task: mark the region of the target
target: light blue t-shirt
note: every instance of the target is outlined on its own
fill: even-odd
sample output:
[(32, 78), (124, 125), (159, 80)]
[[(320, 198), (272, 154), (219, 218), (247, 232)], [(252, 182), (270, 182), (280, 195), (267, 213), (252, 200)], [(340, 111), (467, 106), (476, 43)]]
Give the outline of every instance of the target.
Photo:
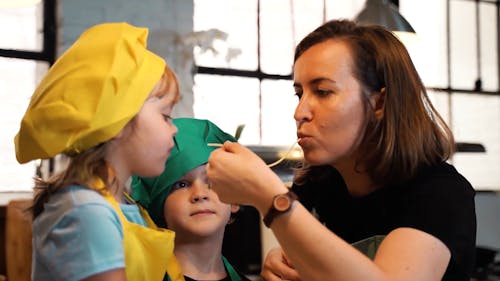
[[(72, 186), (63, 189), (52, 196), (49, 202), (45, 204), (44, 211), (33, 221), (33, 241), (32, 280), (43, 281), (56, 281), (61, 280), (68, 281), (79, 280), (95, 274), (113, 269), (124, 268), (123, 232), (119, 216), (108, 202), (98, 192), (79, 186)], [(145, 226), (145, 222), (141, 215), (137, 205), (118, 204), (128, 221)]]

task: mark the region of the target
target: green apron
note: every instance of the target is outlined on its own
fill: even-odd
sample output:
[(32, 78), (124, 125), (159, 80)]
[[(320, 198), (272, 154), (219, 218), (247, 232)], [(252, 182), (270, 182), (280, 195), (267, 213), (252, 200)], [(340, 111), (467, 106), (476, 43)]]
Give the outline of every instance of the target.
[[(225, 257), (222, 257), (223, 262), (226, 270), (228, 273), (231, 280), (232, 281), (241, 281), (241, 277), (240, 276), (234, 268)], [(164, 281), (171, 281), (170, 277), (169, 276), (165, 276)]]
[(368, 257), (373, 260), (378, 249), (380, 245), (385, 237), (385, 235), (377, 235), (359, 241), (351, 244), (353, 246), (363, 253)]

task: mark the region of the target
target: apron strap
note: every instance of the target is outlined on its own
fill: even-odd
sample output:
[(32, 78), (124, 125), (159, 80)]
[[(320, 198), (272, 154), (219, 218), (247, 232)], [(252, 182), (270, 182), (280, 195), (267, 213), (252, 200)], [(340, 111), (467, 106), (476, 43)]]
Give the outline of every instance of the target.
[[(231, 281), (240, 281), (242, 280), (240, 276), (234, 268), (224, 256), (222, 256), (222, 260), (227, 271), (230, 277)], [(170, 276), (168, 276), (167, 280), (170, 281), (171, 281)]]
[(110, 193), (109, 191), (105, 190), (100, 192), (103, 195), (107, 202), (111, 204), (112, 205), (119, 216), (123, 226), (124, 222), (124, 221), (128, 221), (123, 213), (116, 200)]
[(129, 202), (138, 206), (140, 212), (142, 217), (143, 217), (148, 227), (155, 229), (158, 229), (157, 225), (154, 222), (151, 218), (149, 214), (142, 205), (136, 202), (128, 193), (124, 192), (123, 193), (123, 194), (126, 200)]
[(241, 277), (240, 276), (234, 268), (224, 256), (222, 256), (222, 259), (225, 267), (230, 277), (231, 281), (241, 281)]
[[(168, 271), (167, 272), (168, 280), (171, 280), (171, 276), (176, 280), (184, 280), (184, 277), (179, 264), (174, 254), (174, 258), (172, 258), (168, 259), (167, 263), (167, 267)], [(128, 193), (124, 192), (123, 194), (126, 200), (129, 202), (138, 206), (140, 212), (148, 227), (154, 229), (158, 230), (160, 229), (154, 222), (151, 218), (148, 213), (143, 206), (136, 202)]]

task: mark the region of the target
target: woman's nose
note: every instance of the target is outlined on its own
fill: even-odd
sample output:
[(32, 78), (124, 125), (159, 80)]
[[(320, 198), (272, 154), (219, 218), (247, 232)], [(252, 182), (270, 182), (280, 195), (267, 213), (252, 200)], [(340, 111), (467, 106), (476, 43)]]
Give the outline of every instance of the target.
[(309, 100), (304, 93), (303, 95), (300, 99), (296, 107), (294, 114), (294, 118), (298, 124), (311, 119), (311, 105)]

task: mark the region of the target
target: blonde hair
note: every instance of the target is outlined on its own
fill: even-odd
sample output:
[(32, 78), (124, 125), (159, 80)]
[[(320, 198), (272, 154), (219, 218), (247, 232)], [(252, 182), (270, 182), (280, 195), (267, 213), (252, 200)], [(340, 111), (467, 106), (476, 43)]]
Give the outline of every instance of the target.
[[(114, 170), (105, 159), (108, 140), (80, 153), (71, 155), (67, 155), (69, 158), (68, 166), (60, 172), (51, 176), (46, 180), (39, 177), (35, 178), (34, 197), (33, 204), (31, 210), (34, 218), (44, 211), (44, 204), (49, 201), (52, 195), (68, 185), (77, 185), (100, 191), (115, 183), (117, 179), (114, 175)], [(180, 98), (179, 87), (179, 82), (174, 72), (167, 66), (157, 85), (152, 91), (149, 97), (162, 97), (173, 93), (173, 104), (177, 103)], [(100, 179), (105, 183), (104, 186), (97, 184), (96, 179)], [(174, 83), (174, 92), (169, 91), (172, 85)]]
[(158, 85), (151, 94), (150, 96), (158, 97), (162, 97), (169, 93), (168, 91), (173, 82), (174, 84), (175, 89), (174, 91), (173, 104), (177, 103), (180, 99), (179, 82), (177, 77), (173, 70), (167, 66), (166, 66), (163, 74), (159, 81)]

